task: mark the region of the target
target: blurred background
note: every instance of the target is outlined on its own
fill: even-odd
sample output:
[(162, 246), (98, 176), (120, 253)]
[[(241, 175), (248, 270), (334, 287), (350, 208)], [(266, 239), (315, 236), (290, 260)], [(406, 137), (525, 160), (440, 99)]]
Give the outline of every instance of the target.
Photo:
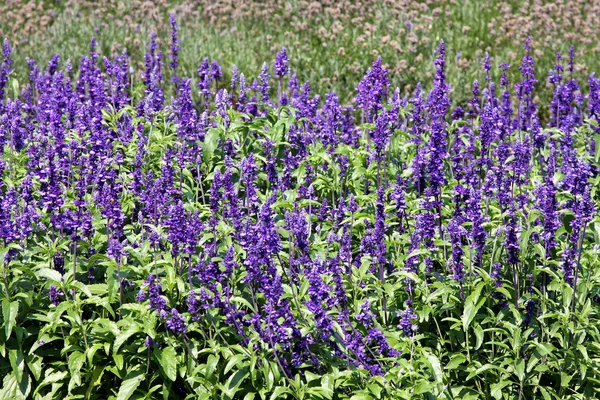
[[(76, 67), (81, 56), (88, 51), (91, 36), (96, 37), (102, 54), (108, 56), (125, 48), (132, 57), (136, 76), (143, 70), (143, 56), (152, 30), (157, 31), (159, 43), (166, 55), (170, 40), (169, 12), (175, 12), (180, 29), (180, 75), (194, 77), (200, 61), (205, 57), (219, 61), (227, 80), (234, 64), (249, 77), (257, 76), (264, 61), (271, 63), (280, 47), (287, 47), (291, 66), (301, 82), (309, 79), (315, 92), (321, 94), (335, 90), (344, 102), (351, 103), (358, 81), (379, 54), (388, 68), (392, 84), (409, 94), (419, 81), (427, 88), (431, 85), (434, 51), (442, 37), (447, 43), (448, 80), (452, 87), (452, 98), (456, 103), (466, 102), (470, 96), (471, 82), (475, 79), (484, 80), (482, 60), (486, 52), (494, 55), (493, 66), (505, 62), (510, 64), (510, 78), (514, 84), (519, 78), (518, 68), (523, 52), (523, 41), (531, 35), (538, 81), (537, 98), (543, 109), (551, 98), (552, 88), (545, 79), (555, 63), (555, 52), (562, 51), (566, 56), (571, 45), (576, 49), (575, 69), (580, 85), (585, 89), (589, 73), (600, 70), (600, 1), (568, 0), (550, 1), (477, 1), (332, 0), (318, 1), (179, 0), (73, 1), (7, 0), (0, 7), (0, 36), (8, 38), (16, 49), (14, 53), (16, 79), (26, 79), (27, 71), (26, 57), (35, 58), (40, 63), (46, 63), (54, 53), (59, 53), (63, 61), (70, 59)], [(499, 69), (494, 67), (493, 74), (498, 77)]]

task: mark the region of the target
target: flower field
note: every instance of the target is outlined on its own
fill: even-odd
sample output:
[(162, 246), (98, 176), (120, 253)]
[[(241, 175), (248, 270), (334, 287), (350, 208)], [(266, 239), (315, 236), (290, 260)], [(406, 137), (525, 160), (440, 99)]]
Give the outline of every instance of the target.
[(300, 79), (290, 52), (283, 46), (251, 76), (242, 66), (224, 70), (217, 58), (199, 58), (193, 73), (179, 65), (185, 52), (176, 15), (171, 13), (165, 38), (153, 33), (133, 51), (143, 53), (141, 69), (127, 50), (103, 51), (94, 37), (75, 63), (56, 54), (43, 63), (18, 55), (8, 39), (4, 41), (0, 70), (0, 254), (0, 399), (590, 399), (600, 397), (600, 220), (598, 216), (600, 164), (600, 77), (583, 73), (574, 47), (555, 55), (550, 73), (539, 75), (532, 38), (524, 37), (514, 64), (482, 53), (466, 95), (454, 92), (447, 76), (453, 72), (444, 39), (436, 40), (428, 68), (430, 81), (396, 89), (390, 60), (374, 55), (356, 82), (344, 82), (345, 92), (310, 90), (313, 82)]

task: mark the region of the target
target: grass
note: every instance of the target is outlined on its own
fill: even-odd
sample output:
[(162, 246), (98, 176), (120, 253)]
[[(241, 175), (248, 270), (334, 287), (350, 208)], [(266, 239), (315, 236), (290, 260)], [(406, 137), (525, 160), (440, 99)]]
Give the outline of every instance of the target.
[[(381, 55), (384, 63), (389, 67), (392, 84), (408, 95), (419, 81), (427, 88), (432, 80), (434, 51), (440, 39), (444, 39), (448, 48), (449, 82), (453, 89), (453, 99), (456, 104), (465, 103), (470, 98), (471, 82), (475, 79), (483, 80), (481, 61), (486, 51), (495, 55), (494, 66), (506, 61), (512, 65), (509, 76), (514, 84), (519, 78), (518, 66), (523, 53), (521, 37), (531, 34), (535, 45), (546, 40), (546, 32), (498, 32), (499, 18), (507, 19), (500, 7), (501, 2), (473, 0), (461, 2), (418, 2), (399, 10), (391, 2), (367, 1), (363, 10), (310, 13), (300, 2), (286, 1), (263, 6), (271, 10), (269, 19), (258, 15), (231, 19), (231, 13), (222, 15), (201, 6), (191, 13), (183, 1), (171, 1), (155, 8), (152, 13), (156, 18), (147, 18), (139, 8), (140, 3), (129, 0), (106, 4), (100, 13), (85, 3), (70, 5), (57, 1), (44, 4), (57, 15), (47, 27), (36, 30), (25, 40), (17, 33), (10, 32), (11, 20), (0, 20), (0, 31), (17, 43), (15, 62), (16, 78), (23, 82), (27, 56), (45, 64), (53, 54), (59, 53), (65, 58), (71, 58), (76, 67), (80, 56), (88, 50), (91, 36), (95, 36), (105, 55), (126, 46), (132, 56), (137, 77), (143, 69), (143, 46), (152, 30), (157, 30), (162, 48), (167, 53), (170, 39), (168, 21), (168, 12), (183, 7), (177, 14), (180, 26), (181, 48), (180, 75), (194, 76), (199, 62), (205, 57), (217, 60), (222, 65), (227, 80), (234, 64), (250, 79), (258, 74), (263, 60), (272, 60), (281, 47), (287, 47), (292, 68), (301, 82), (309, 80), (316, 92), (322, 95), (334, 89), (345, 103), (351, 102), (356, 85), (377, 55)], [(543, 107), (550, 102), (552, 88), (544, 82), (547, 73), (554, 66), (555, 50), (567, 54), (570, 43), (554, 41), (549, 47), (534, 47), (539, 96), (537, 100)], [(585, 84), (588, 72), (600, 70), (600, 62), (591, 51), (577, 58), (577, 63), (589, 67), (581, 70), (577, 77)], [(511, 16), (525, 7), (522, 2), (512, 1), (506, 5)], [(564, 34), (577, 33), (577, 26), (565, 26)], [(587, 12), (583, 7), (572, 12), (576, 15)], [(493, 75), (496, 79), (500, 72), (494, 67)], [(251, 9), (254, 2), (243, 2)], [(408, 30), (407, 23), (412, 23), (412, 33)]]

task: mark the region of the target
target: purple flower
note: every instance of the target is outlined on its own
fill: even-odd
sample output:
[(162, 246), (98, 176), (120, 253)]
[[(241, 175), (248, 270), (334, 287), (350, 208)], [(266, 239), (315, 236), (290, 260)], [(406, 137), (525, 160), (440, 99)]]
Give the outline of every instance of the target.
[(435, 59), (434, 64), (436, 68), (434, 79), (434, 86), (427, 100), (427, 105), (432, 118), (432, 120), (442, 120), (445, 118), (448, 109), (450, 105), (450, 101), (448, 97), (449, 86), (446, 82), (445, 69), (445, 54), (446, 56), (445, 44), (443, 40), (441, 40), (437, 51), (438, 57)]
[(150, 43), (148, 47), (148, 51), (145, 55), (145, 63), (146, 67), (144, 75), (144, 81), (146, 85), (146, 97), (140, 104), (140, 109), (144, 111), (147, 116), (162, 109), (164, 100), (164, 96), (163, 91), (160, 85), (163, 79), (162, 70), (162, 59), (163, 55), (161, 51), (158, 51), (158, 46), (156, 42), (156, 33), (153, 31), (150, 36)]
[(210, 94), (210, 87), (212, 79), (211, 66), (208, 58), (205, 58), (200, 64), (197, 72), (199, 76), (199, 81), (197, 85), (198, 89), (200, 90), (200, 94), (204, 96), (206, 101), (207, 101)]
[(519, 67), (522, 77), (522, 81), (514, 86), (517, 91), (517, 95), (520, 101), (523, 101), (529, 105), (531, 102), (531, 95), (537, 80), (535, 77), (534, 64), (533, 58), (531, 55), (531, 37), (528, 37), (523, 46), (525, 53), (522, 59), (521, 65)]
[[(148, 296), (150, 300), (149, 308), (154, 309), (158, 313), (165, 310), (167, 306), (167, 302), (162, 296), (162, 287), (160, 282), (155, 278), (154, 274), (150, 274), (144, 283), (143, 286), (147, 287), (148, 292)], [(145, 294), (143, 297), (138, 291), (138, 298), (145, 297)]]
[(531, 37), (528, 37), (523, 46), (525, 50), (519, 69), (522, 78), (521, 82), (516, 84), (515, 87), (519, 101), (519, 117), (520, 119), (519, 128), (527, 130), (532, 124), (533, 118), (537, 111), (537, 107), (533, 102), (533, 90), (535, 85), (538, 81), (535, 77), (535, 73), (533, 59), (531, 55)]
[(403, 311), (399, 312), (399, 316), (401, 319), (399, 323), (398, 327), (407, 337), (412, 338), (418, 330), (418, 326), (415, 321), (418, 317), (414, 312), (411, 306), (407, 305)]
[(371, 311), (371, 305), (369, 300), (365, 300), (360, 307), (360, 312), (356, 315), (355, 319), (360, 322), (361, 322), (364, 327), (368, 328), (372, 326), (375, 319), (375, 315)]
[(562, 56), (560, 52), (556, 52), (556, 64), (553, 70), (550, 70), (548, 77), (548, 81), (553, 85), (555, 86), (561, 83), (563, 77), (562, 75), (564, 71), (564, 68), (562, 64), (561, 65), (561, 60)]
[(438, 51), (438, 57), (435, 61), (436, 71), (434, 79), (434, 85), (427, 100), (427, 105), (431, 118), (431, 133), (429, 141), (427, 169), (429, 173), (429, 183), (435, 194), (446, 181), (443, 163), (443, 159), (447, 157), (446, 146), (447, 148), (447, 125), (445, 119), (450, 103), (448, 96), (449, 86), (446, 82), (445, 73), (445, 46), (443, 41), (440, 41), (440, 45)]
[(487, 233), (483, 225), (485, 219), (481, 207), (481, 194), (479, 190), (475, 189), (471, 189), (466, 205), (467, 205), (466, 214), (468, 219), (472, 224), (470, 235), (477, 257), (477, 261), (480, 263), (487, 237)]
[(169, 20), (171, 27), (171, 38), (172, 40), (170, 50), (171, 61), (169, 65), (173, 71), (173, 75), (172, 82), (178, 83), (179, 79), (177, 75), (178, 59), (179, 45), (180, 41), (177, 36), (178, 28), (175, 15), (174, 13), (170, 13)]
[(232, 76), (230, 84), (232, 92), (236, 93), (235, 92), (235, 91), (238, 87), (238, 83), (240, 79), (240, 73), (238, 68), (237, 65), (233, 65), (232, 70)]
[(381, 57), (378, 57), (373, 63), (371, 68), (369, 68), (366, 74), (357, 87), (356, 92), (357, 92), (355, 100), (358, 106), (363, 110), (368, 122), (372, 121), (373, 116), (382, 108), (388, 92), (388, 88), (390, 85), (387, 73), (387, 69), (382, 67)]
[(261, 96), (261, 101), (266, 104), (269, 104), (269, 92), (270, 88), (269, 83), (270, 75), (268, 65), (265, 61), (262, 67), (261, 72), (259, 76), (258, 81), (253, 84), (253, 85), (257, 91)]
[(60, 253), (56, 253), (53, 258), (54, 264), (54, 269), (60, 273), (61, 275), (65, 273), (64, 267), (65, 261), (63, 255), (62, 257)]
[(326, 95), (324, 106), (319, 111), (317, 116), (318, 134), (320, 140), (331, 152), (334, 151), (340, 140), (339, 135), (344, 128), (343, 123), (343, 109), (339, 102), (338, 96), (334, 91)]
[(64, 292), (63, 292), (54, 285), (51, 285), (49, 292), (49, 298), (52, 304), (56, 305), (60, 304), (61, 299), (60, 298), (64, 296)]
[(468, 110), (467, 113), (468, 117), (472, 119), (480, 114), (480, 101), (479, 94), (480, 96), (479, 86), (479, 82), (475, 79), (472, 86), (472, 94), (473, 96), (469, 102), (467, 106)]
[(588, 80), (589, 87), (588, 102), (588, 112), (589, 116), (597, 121), (599, 126), (593, 128), (596, 133), (600, 132), (600, 78), (596, 78), (594, 71), (590, 76)]
[(175, 120), (177, 124), (177, 135), (187, 143), (196, 151), (197, 147), (192, 147), (190, 142), (205, 140), (199, 126), (198, 115), (193, 103), (191, 91), (191, 80), (187, 78), (179, 80), (179, 95), (174, 104)]
[(307, 275), (310, 283), (308, 288), (309, 298), (306, 304), (307, 308), (313, 315), (317, 327), (320, 331), (320, 338), (326, 340), (333, 334), (333, 321), (327, 311), (330, 307), (328, 305), (332, 300), (332, 294), (331, 287), (324, 282), (322, 276), (327, 275), (327, 271), (325, 267), (325, 263), (317, 259), (308, 271)]
[(196, 320), (200, 318), (200, 316), (195, 314), (197, 314), (201, 311), (200, 310), (198, 299), (194, 290), (190, 290), (187, 300), (187, 305), (188, 311), (192, 316), (192, 320)]
[(588, 186), (583, 193), (575, 199), (573, 206), (574, 217), (570, 224), (573, 229), (573, 231), (578, 233), (583, 231), (588, 223), (592, 220), (593, 216), (596, 214), (596, 210), (594, 202), (591, 196), (590, 189)]
[(175, 333), (177, 335), (185, 333), (187, 330), (186, 326), (185, 321), (174, 307), (171, 311), (171, 316), (166, 322), (168, 329)]
[(458, 281), (462, 281), (464, 277), (464, 265), (463, 260), (464, 252), (462, 248), (462, 244), (463, 238), (467, 236), (467, 231), (461, 224), (459, 218), (453, 218), (448, 225), (448, 233), (449, 233), (452, 246), (452, 260), (450, 268), (452, 272), (452, 278)]
[(529, 299), (526, 303), (525, 315), (524, 315), (523, 319), (523, 323), (525, 327), (529, 327), (532, 321), (535, 311), (536, 302), (532, 299)]
[(104, 61), (107, 73), (110, 78), (109, 83), (110, 101), (116, 110), (119, 110), (130, 103), (129, 90), (130, 81), (129, 72), (129, 57), (125, 49), (123, 51), (120, 55), (116, 55), (112, 61), (105, 57)]
[(399, 357), (402, 353), (392, 348), (389, 344), (386, 337), (380, 329), (374, 328), (370, 328), (366, 337), (366, 341), (374, 348), (374, 352), (379, 355), (385, 355), (388, 357)]
[(375, 156), (378, 162), (382, 161), (384, 157), (385, 151), (392, 135), (394, 118), (397, 117), (391, 112), (384, 112), (379, 113), (375, 118), (375, 130), (371, 131), (371, 137), (375, 146)]
[(506, 236), (504, 244), (507, 251), (507, 261), (510, 265), (514, 266), (518, 264), (519, 260), (520, 244), (519, 245), (518, 231), (517, 220), (513, 209), (510, 209), (509, 215), (508, 222), (506, 226)]
[(281, 78), (289, 73), (288, 60), (287, 52), (284, 46), (281, 51), (277, 55), (275, 59), (274, 66), (275, 76)]
[(293, 237), (293, 241), (295, 246), (297, 247), (301, 254), (306, 254), (309, 248), (308, 225), (305, 214), (301, 211), (297, 209), (290, 213), (286, 213), (285, 219), (286, 221), (286, 228), (290, 233)]
[(12, 73), (12, 61), (11, 54), (13, 49), (10, 46), (9, 40), (5, 38), (3, 45), (3, 61), (0, 67), (0, 102), (4, 100), (5, 91), (9, 78)]
[(492, 266), (492, 271), (490, 275), (491, 278), (494, 279), (494, 283), (495, 287), (502, 287), (502, 264), (498, 263), (494, 263)]
[(222, 70), (220, 66), (216, 60), (213, 60), (211, 67), (211, 71), (212, 79), (216, 82), (217, 82), (221, 79), (222, 75)]
[(141, 302), (145, 301), (146, 299), (146, 293), (144, 289), (140, 289), (136, 297), (136, 301)]
[(551, 176), (547, 176), (546, 182), (539, 187), (536, 192), (537, 205), (543, 217), (543, 231), (541, 237), (544, 242), (546, 253), (546, 257), (550, 257), (550, 251), (558, 245), (555, 235), (562, 224), (560, 219), (559, 204), (556, 198), (557, 191)]

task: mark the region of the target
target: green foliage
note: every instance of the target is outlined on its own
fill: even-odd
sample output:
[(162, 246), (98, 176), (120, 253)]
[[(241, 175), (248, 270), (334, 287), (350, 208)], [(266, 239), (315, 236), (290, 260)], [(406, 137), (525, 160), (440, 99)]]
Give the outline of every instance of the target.
[[(75, 259), (67, 237), (47, 231), (37, 231), (35, 245), (11, 244), (0, 249), (2, 323), (0, 333), (0, 374), (3, 378), (0, 399), (95, 399), (182, 398), (181, 389), (192, 399), (436, 399), (592, 398), (600, 396), (600, 334), (597, 302), (591, 300), (600, 293), (600, 269), (596, 268), (600, 235), (600, 217), (594, 217), (583, 245), (581, 278), (573, 288), (546, 261), (548, 257), (531, 238), (534, 226), (520, 235), (521, 279), (525, 279), (526, 267), (536, 278), (546, 274), (551, 278), (545, 293), (534, 292), (542, 304), (530, 325), (523, 322), (526, 297), (517, 302), (511, 283), (497, 288), (489, 272), (492, 264), (503, 257), (501, 248), (488, 252), (479, 267), (470, 261), (467, 267), (475, 271), (462, 284), (443, 275), (436, 280), (424, 279), (425, 257), (429, 257), (447, 273), (444, 251), (449, 242), (438, 240), (436, 250), (423, 247), (408, 253), (409, 232), (390, 230), (386, 236), (391, 263), (396, 267), (383, 284), (370, 267), (373, 261), (366, 258), (344, 278), (344, 285), (356, 311), (366, 299), (376, 304), (388, 298), (387, 311), (378, 306), (377, 323), (393, 348), (403, 353), (395, 359), (377, 358), (387, 366), (383, 376), (371, 376), (367, 371), (328, 355), (330, 363), (315, 371), (311, 365), (300, 366), (302, 373), (290, 378), (278, 362), (277, 347), (262, 346), (258, 335), (249, 331), (249, 342), (239, 342), (232, 326), (224, 323), (225, 315), (211, 308), (197, 321), (190, 320), (186, 334), (175, 336), (147, 305), (136, 301), (137, 291), (150, 273), (156, 273), (162, 283), (169, 308), (184, 304), (191, 286), (178, 272), (183, 261), (167, 251), (158, 252), (147, 243), (135, 248), (129, 246), (121, 264), (106, 255), (108, 237), (105, 220), (93, 209), (95, 233), (90, 242), (78, 242), (79, 257)], [(235, 138), (243, 155), (261, 154), (263, 137), (274, 142), (274, 151), (286, 150), (285, 134), (294, 120), (294, 111), (283, 107), (278, 117), (273, 113), (250, 122), (231, 110), (229, 123), (221, 119), (206, 135), (200, 179), (183, 170), (178, 172), (185, 198), (207, 219), (211, 213), (198, 197), (198, 190), (208, 190), (214, 171), (224, 167), (223, 140)], [(362, 210), (346, 217), (358, 238), (365, 234), (365, 221), (376, 202), (376, 193), (365, 190), (365, 179), (375, 182), (376, 164), (367, 164), (368, 151), (340, 146), (335, 152), (349, 156), (349, 171), (343, 176), (325, 147), (312, 146), (308, 162), (317, 167), (314, 186), (319, 198), (336, 198), (343, 188), (352, 187)], [(174, 146), (175, 125), (161, 112), (151, 122), (134, 118), (134, 124), (143, 123), (150, 142), (144, 168), (159, 173), (166, 150)], [(319, 332), (307, 305), (309, 278), (300, 274), (297, 286), (286, 273), (283, 285), (287, 298), (299, 302), (294, 309), (306, 332)], [(414, 281), (412, 300), (417, 306), (419, 333), (408, 338), (395, 327), (408, 295), (404, 287), (407, 279)], [(232, 302), (248, 313), (256, 312), (256, 301), (243, 293), (244, 279), (235, 270), (232, 277)], [(403, 132), (396, 132), (389, 154), (390, 159), (409, 159), (415, 151)], [(285, 238), (284, 217), (298, 196), (291, 190), (277, 198), (275, 219)], [(310, 250), (314, 254), (328, 255), (327, 235), (335, 227), (324, 225), (321, 231), (311, 231)], [(216, 230), (219, 241), (217, 263), (222, 262), (231, 244), (231, 228), (225, 220)], [(124, 146), (123, 176), (133, 169), (136, 142)], [(130, 243), (143, 241), (143, 228), (131, 220), (125, 231)], [(51, 305), (46, 296), (52, 284), (65, 293), (59, 305)], [(66, 272), (62, 274), (52, 268), (52, 256), (58, 252), (65, 255)], [(421, 259), (419, 274), (401, 269), (412, 256)], [(270, 186), (265, 173), (258, 176), (260, 197), (267, 198)], [(499, 226), (506, 215), (491, 207), (489, 224)], [(114, 128), (119, 115), (106, 111), (103, 122)], [(397, 164), (389, 163), (388, 178), (404, 172)], [(126, 195), (122, 199), (123, 210), (136, 209), (132, 199)], [(299, 186), (305, 179), (305, 165), (294, 172)], [(131, 284), (120, 297), (119, 274)], [(407, 199), (409, 209), (419, 210), (419, 200), (413, 196)], [(93, 267), (98, 279), (93, 282), (82, 275)], [(244, 249), (235, 247), (238, 260), (244, 260)], [(303, 201), (299, 207), (313, 208), (314, 202)], [(6, 257), (9, 250), (18, 250), (18, 257)], [(590, 132), (583, 126), (577, 134), (584, 137)], [(83, 256), (92, 247), (98, 250), (96, 255)], [(492, 237), (487, 245), (496, 247), (498, 237)], [(74, 198), (73, 188), (68, 188), (68, 197)], [(155, 345), (145, 346), (149, 337)], [(355, 253), (360, 241), (354, 240)], [(81, 272), (75, 276), (73, 265)]]

